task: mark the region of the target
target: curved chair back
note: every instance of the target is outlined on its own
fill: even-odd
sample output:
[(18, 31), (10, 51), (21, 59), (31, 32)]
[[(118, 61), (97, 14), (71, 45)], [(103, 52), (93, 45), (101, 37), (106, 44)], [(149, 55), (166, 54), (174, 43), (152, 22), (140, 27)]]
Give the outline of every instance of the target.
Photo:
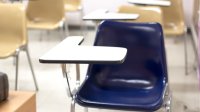
[(88, 70), (86, 79), (80, 88), (75, 97), (76, 102), (81, 105), (88, 107), (119, 109), (131, 110), (150, 111), (156, 110), (162, 106), (163, 100), (163, 96), (165, 91), (166, 83), (168, 82), (167, 73), (167, 67), (166, 62), (164, 41), (161, 24), (155, 23), (132, 23), (124, 22), (104, 21), (99, 27), (97, 32), (95, 41), (93, 46), (107, 46), (122, 47), (127, 48), (127, 56), (125, 60), (122, 64), (90, 64)]
[(157, 7), (149, 6), (139, 6), (127, 5), (123, 5), (119, 7), (118, 10), (119, 13), (135, 13), (140, 15), (138, 19), (132, 20), (130, 21), (133, 22), (157, 22), (161, 24), (163, 24), (162, 12), (161, 8)]
[[(149, 77), (155, 75), (158, 75), (154, 77), (160, 78), (161, 77), (166, 78), (167, 76), (166, 62), (164, 41), (163, 38), (162, 29), (160, 25), (155, 23), (132, 23), (134, 24), (128, 23), (117, 23), (109, 21), (107, 21), (102, 23), (98, 29), (96, 37), (94, 44), (94, 46), (104, 46), (123, 47), (128, 49), (127, 56), (125, 60), (122, 64), (111, 66), (109, 66), (103, 65), (99, 68), (104, 69), (108, 72), (104, 75), (108, 75), (111, 79), (123, 77), (132, 78), (140, 77), (142, 80), (142, 76), (145, 79), (148, 73)], [(108, 73), (110, 73), (113, 72), (113, 74), (107, 74)], [(125, 74), (122, 72), (124, 70)], [(136, 75), (132, 77), (131, 75)], [(104, 72), (104, 70), (100, 71)], [(110, 70), (110, 72), (107, 71), (108, 70)], [(123, 76), (121, 75), (124, 74)], [(142, 74), (147, 74), (145, 75)]]
[(184, 34), (185, 30), (185, 22), (183, 9), (183, 5), (182, 0), (169, 0), (171, 1), (171, 5), (168, 7), (162, 7), (163, 15), (163, 19), (164, 27), (163, 27), (165, 35), (170, 36), (180, 36)]
[[(26, 25), (25, 10), (24, 12), (25, 8), (26, 7), (22, 7), (24, 6), (19, 4), (12, 5), (14, 4), (0, 4), (0, 18), (1, 16), (0, 25), (0, 48), (5, 50), (0, 50), (0, 57), (7, 57), (11, 55), (11, 54), (15, 52), (15, 49), (26, 44), (27, 44), (27, 38)], [(9, 45), (10, 44), (12, 45)]]
[[(50, 24), (54, 25), (54, 24), (59, 22), (63, 20), (64, 18), (64, 4), (63, 0), (29, 0), (26, 13), (28, 21), (30, 21), (34, 23), (40, 23), (47, 22), (43, 24), (41, 24), (45, 27), (43, 28), (48, 28), (48, 27), (44, 25), (52, 25)], [(28, 25), (30, 28), (31, 26), (30, 24), (30, 27), (28, 23)]]
[(27, 56), (28, 60), (31, 70), (36, 90), (38, 90), (38, 87), (31, 61), (31, 60), (28, 48), (27, 27), (26, 23), (25, 8), (22, 4), (0, 4), (0, 18), (1, 16), (0, 25), (0, 58), (6, 58), (12, 56), (16, 57), (15, 58), (15, 62), (16, 66), (15, 71), (16, 69), (15, 75), (16, 73), (15, 84), (15, 90), (17, 90), (18, 84), (18, 73), (19, 59), (19, 55), (21, 50), (25, 51)]
[(64, 0), (65, 7), (65, 11), (69, 12), (76, 11), (81, 9), (81, 0)]
[(67, 12), (80, 12), (79, 16), (79, 20), (81, 21), (79, 21), (82, 34), (83, 36), (84, 30), (84, 23), (82, 19), (83, 15), (84, 15), (83, 8), (81, 1), (82, 0), (64, 0), (64, 5), (66, 13)]

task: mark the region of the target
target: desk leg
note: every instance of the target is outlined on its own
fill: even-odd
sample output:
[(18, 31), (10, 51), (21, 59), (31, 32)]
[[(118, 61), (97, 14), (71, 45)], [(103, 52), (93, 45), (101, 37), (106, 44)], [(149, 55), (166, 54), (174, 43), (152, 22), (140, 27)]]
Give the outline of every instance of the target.
[(79, 87), (80, 83), (80, 65), (78, 64), (76, 64), (76, 87), (77, 85), (76, 89)]
[(97, 32), (99, 23), (98, 21), (95, 21), (95, 32)]
[(62, 71), (64, 78), (66, 78), (67, 83), (68, 87), (69, 96), (72, 97), (73, 97), (72, 91), (71, 90), (69, 81), (67, 73), (66, 64), (63, 64), (61, 65)]
[(192, 43), (195, 56), (195, 63), (196, 61), (195, 65), (195, 69), (197, 69), (198, 63), (197, 64), (198, 60), (198, 37), (197, 33), (195, 29), (195, 27), (192, 23), (191, 29), (192, 33)]
[(88, 108), (86, 107), (84, 107), (84, 112), (88, 112)]

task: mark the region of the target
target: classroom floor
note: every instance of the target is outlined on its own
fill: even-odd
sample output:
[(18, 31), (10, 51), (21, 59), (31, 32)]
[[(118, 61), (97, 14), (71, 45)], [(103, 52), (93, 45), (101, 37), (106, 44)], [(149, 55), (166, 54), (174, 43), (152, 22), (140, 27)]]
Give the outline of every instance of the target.
[[(63, 78), (60, 65), (56, 64), (43, 64), (39, 63), (39, 57), (57, 44), (62, 40), (61, 33), (57, 30), (53, 31), (49, 31), (29, 30), (29, 49), (39, 87), (39, 91), (37, 93), (37, 112), (70, 112), (70, 103), (71, 99), (67, 96), (65, 79)], [(167, 50), (168, 70), (170, 85), (173, 96), (173, 104), (172, 108), (173, 112), (200, 112), (200, 88), (198, 80), (197, 75), (194, 68), (195, 63), (194, 54), (192, 48), (191, 41), (188, 39), (192, 37), (188, 34), (187, 38), (188, 48), (189, 70), (189, 74), (185, 76), (184, 59), (184, 44), (183, 38), (165, 38), (166, 50)], [(34, 87), (32, 78), (30, 70), (25, 53), (21, 52), (20, 54), (19, 83), (19, 91), (34, 91)], [(15, 68), (13, 58), (8, 58), (4, 60), (0, 60), (0, 71), (8, 74), (9, 79), (10, 89), (12, 90), (14, 89), (15, 73)], [(95, 32), (92, 28), (85, 33), (85, 40), (82, 45), (92, 45), (93, 40), (95, 35)], [(75, 65), (69, 65), (68, 68), (70, 72), (71, 83), (74, 83), (75, 69)], [(93, 109), (89, 109), (89, 112), (116, 112), (116, 110)], [(75, 28), (70, 29), (70, 35), (81, 35), (81, 31)], [(81, 79), (84, 79), (86, 69), (88, 65), (84, 64), (81, 67)], [(77, 105), (76, 108), (77, 112), (84, 112), (83, 108)], [(66, 50), (62, 52), (67, 52)]]

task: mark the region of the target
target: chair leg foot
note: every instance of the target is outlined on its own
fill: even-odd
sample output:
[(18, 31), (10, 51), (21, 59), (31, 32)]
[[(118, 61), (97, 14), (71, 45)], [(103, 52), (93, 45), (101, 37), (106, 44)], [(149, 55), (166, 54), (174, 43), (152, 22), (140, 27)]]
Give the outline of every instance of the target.
[(36, 91), (40, 90), (38, 88), (38, 85), (36, 79), (35, 74), (33, 70), (33, 68), (30, 57), (29, 53), (28, 48), (26, 48), (26, 52), (28, 60), (32, 74), (32, 75), (34, 82), (36, 90)]
[(168, 100), (166, 103), (166, 104), (165, 108), (166, 112), (172, 112), (171, 107), (171, 100)]
[(168, 91), (165, 96), (166, 99), (165, 100), (164, 109), (165, 107), (165, 112), (172, 112), (172, 96), (169, 90)]

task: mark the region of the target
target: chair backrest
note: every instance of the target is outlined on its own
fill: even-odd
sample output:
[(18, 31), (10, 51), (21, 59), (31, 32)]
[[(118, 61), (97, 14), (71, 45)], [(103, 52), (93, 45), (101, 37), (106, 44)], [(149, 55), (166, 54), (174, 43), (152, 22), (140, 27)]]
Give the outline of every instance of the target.
[(68, 12), (81, 11), (82, 9), (82, 5), (81, 0), (64, 0), (65, 7), (65, 11)]
[(25, 11), (25, 7), (23, 5), (17, 4), (1, 4), (0, 2), (0, 18), (1, 16), (0, 25), (0, 39), (1, 43), (3, 40), (5, 44), (7, 44), (11, 42), (16, 44), (17, 42), (19, 46), (27, 43), (27, 37), (26, 22)]
[(0, 3), (4, 3), (5, 1), (4, 0), (0, 0)]
[[(99, 25), (99, 27), (97, 32), (95, 41), (93, 46), (109, 46), (122, 47), (127, 48), (127, 56), (124, 63), (116, 65), (114, 64), (96, 64), (90, 65), (88, 71), (87, 75), (93, 79), (97, 80), (96, 82), (102, 86), (110, 86), (119, 88), (120, 87), (126, 88), (127, 87), (139, 88), (143, 87), (144, 88), (148, 88), (152, 87), (159, 82), (162, 87), (168, 80), (167, 75), (167, 71), (164, 42), (162, 28), (160, 24), (156, 23), (136, 23), (105, 21)], [(128, 83), (119, 83), (126, 81)]]
[(26, 13), (28, 19), (36, 22), (39, 21), (55, 21), (55, 22), (63, 20), (64, 16), (64, 1), (62, 0), (29, 0)]
[(162, 12), (161, 8), (160, 7), (146, 6), (138, 6), (134, 5), (136, 6), (130, 5), (123, 5), (119, 7), (118, 10), (119, 13), (135, 13), (140, 15), (138, 19), (128, 21), (131, 22), (129, 21), (134, 22), (157, 22), (161, 24), (163, 23)]
[(67, 4), (72, 4), (74, 6), (79, 6), (81, 4), (81, 0), (64, 0), (64, 3)]
[[(183, 5), (182, 0), (169, 0), (171, 1), (171, 5), (168, 7), (162, 7), (163, 14), (164, 30), (165, 34), (168, 35), (180, 35), (184, 34), (185, 30), (185, 22), (183, 9)], [(171, 31), (167, 31), (170, 29), (171, 29)]]

